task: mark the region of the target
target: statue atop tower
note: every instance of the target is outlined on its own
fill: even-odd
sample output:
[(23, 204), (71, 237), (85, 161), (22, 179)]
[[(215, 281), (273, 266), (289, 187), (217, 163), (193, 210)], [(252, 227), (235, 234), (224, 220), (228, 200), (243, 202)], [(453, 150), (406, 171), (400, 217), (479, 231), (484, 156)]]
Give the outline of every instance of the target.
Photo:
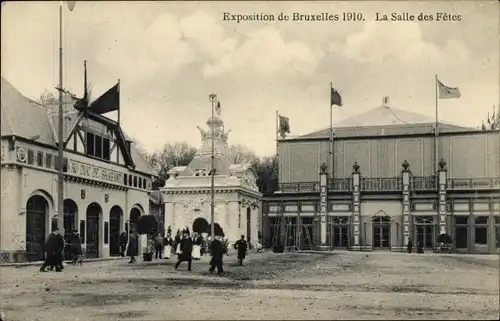
[(217, 156), (224, 156), (227, 154), (228, 144), (228, 136), (230, 131), (225, 132), (223, 120), (219, 116), (215, 116), (209, 118), (206, 123), (208, 129), (204, 129), (199, 126), (196, 126), (200, 132), (201, 136), (201, 147), (198, 152), (198, 155), (202, 156), (211, 155), (212, 137), (214, 144), (214, 154)]

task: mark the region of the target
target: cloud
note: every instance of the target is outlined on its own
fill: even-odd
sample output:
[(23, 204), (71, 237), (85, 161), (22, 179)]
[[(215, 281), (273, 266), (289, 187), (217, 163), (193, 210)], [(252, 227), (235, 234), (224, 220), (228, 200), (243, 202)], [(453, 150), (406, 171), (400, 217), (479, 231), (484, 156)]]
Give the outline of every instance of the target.
[(205, 64), (203, 71), (206, 77), (216, 77), (223, 74), (227, 74), (236, 70), (244, 69), (254, 74), (265, 75), (275, 74), (279, 72), (293, 72), (310, 73), (314, 71), (323, 57), (322, 51), (312, 49), (302, 42), (296, 41), (286, 42), (279, 31), (271, 27), (267, 27), (252, 32), (248, 34), (248, 39), (232, 51), (225, 54), (217, 61), (212, 64)]
[(469, 61), (470, 55), (468, 49), (460, 42), (452, 38), (446, 42), (444, 48), (440, 48), (436, 45), (423, 39), (422, 31), (419, 24), (415, 23), (390, 23), (370, 22), (365, 24), (363, 30), (348, 37), (343, 45), (333, 44), (329, 47), (332, 52), (340, 52), (345, 57), (351, 60), (367, 63), (391, 63), (424, 64), (431, 63), (438, 66), (459, 61), (465, 63)]

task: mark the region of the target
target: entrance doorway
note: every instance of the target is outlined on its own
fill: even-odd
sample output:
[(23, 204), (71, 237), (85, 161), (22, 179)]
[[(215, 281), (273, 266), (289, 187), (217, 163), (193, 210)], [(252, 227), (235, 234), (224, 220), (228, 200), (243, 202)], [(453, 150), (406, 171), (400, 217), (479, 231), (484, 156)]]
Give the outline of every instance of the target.
[(102, 211), (102, 209), (100, 205), (96, 203), (92, 203), (87, 207), (86, 218), (86, 255), (89, 258), (98, 258), (100, 254), (100, 218)]
[(123, 210), (118, 206), (116, 205), (111, 208), (110, 213), (110, 223), (109, 227), (110, 231), (110, 256), (120, 256), (120, 249), (119, 240), (121, 228), (121, 223), (123, 215)]
[(46, 233), (46, 223), (48, 208), (48, 202), (42, 196), (34, 195), (28, 199), (26, 207), (26, 261), (38, 261), (44, 259), (44, 249)]
[[(67, 245), (68, 243), (68, 237), (73, 231), (78, 229), (77, 224), (77, 206), (74, 201), (70, 199), (66, 199), (63, 203), (64, 223), (64, 238)], [(65, 260), (71, 260), (71, 252), (66, 250), (64, 253)]]
[(373, 245), (374, 249), (385, 250), (390, 249), (390, 244), (391, 230), (390, 232), (391, 224), (391, 220), (389, 216), (383, 216), (379, 217), (375, 217), (372, 219), (373, 229)]
[(350, 244), (350, 230), (349, 217), (329, 217), (329, 245), (335, 248), (339, 248), (348, 249)]
[(246, 214), (246, 224), (247, 226), (246, 230), (247, 232), (246, 239), (248, 243), (251, 239), (251, 211), (250, 207), (247, 207)]
[(138, 208), (134, 207), (130, 212), (130, 219), (129, 217), (130, 223), (129, 225), (130, 233), (137, 232), (137, 223), (141, 215), (141, 211)]
[(433, 248), (436, 241), (436, 233), (437, 229), (436, 229), (433, 216), (414, 216), (414, 233), (413, 242), (415, 248), (420, 242), (424, 248), (431, 249)]
[(455, 244), (455, 248), (460, 251), (468, 251), (469, 247), (469, 222), (470, 216), (454, 216), (455, 226), (455, 233), (454, 238)]

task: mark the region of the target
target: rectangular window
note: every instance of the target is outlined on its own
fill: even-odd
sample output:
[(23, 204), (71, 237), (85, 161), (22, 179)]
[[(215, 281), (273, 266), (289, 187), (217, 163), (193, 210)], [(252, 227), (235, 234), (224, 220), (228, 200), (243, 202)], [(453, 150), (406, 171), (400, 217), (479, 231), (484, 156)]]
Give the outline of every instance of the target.
[(488, 234), (487, 227), (476, 227), (475, 230), (475, 244), (486, 245), (488, 244)]
[(35, 164), (34, 163), (34, 151), (30, 149), (28, 149), (27, 154), (27, 163), (31, 165)]
[(108, 244), (109, 242), (109, 224), (108, 222), (104, 222), (104, 244)]
[(133, 186), (136, 187), (137, 187), (137, 182), (138, 184), (137, 180), (137, 176), (134, 176), (134, 182)]
[(138, 187), (141, 188), (142, 188), (142, 180), (139, 176), (138, 181)]
[(128, 175), (126, 174), (124, 174), (123, 179), (124, 177), (123, 182), (123, 184), (126, 185), (128, 185)]
[(94, 145), (95, 151), (95, 157), (102, 158), (102, 137), (100, 136), (95, 135), (95, 147)]
[(143, 187), (144, 189), (148, 189), (147, 184), (147, 180), (145, 179), (143, 179)]
[(52, 154), (46, 154), (45, 157), (46, 155), (45, 166), (47, 168), (52, 168)]
[(110, 140), (106, 138), (103, 138), (102, 143), (102, 158), (109, 161), (110, 159)]
[(132, 186), (133, 184), (133, 180), (132, 175), (129, 175), (128, 184), (128, 186)]
[(475, 224), (477, 225), (481, 224), (483, 225), (487, 225), (488, 223), (488, 216), (478, 216), (476, 217), (475, 218)]
[(95, 154), (95, 150), (94, 145), (95, 147), (95, 141), (94, 134), (87, 132), (86, 135), (86, 154), (92, 156), (96, 155)]
[(455, 216), (455, 224), (464, 225), (468, 224), (468, 218), (470, 217), (466, 216)]
[(496, 233), (496, 247), (499, 248), (500, 248), (500, 225), (496, 225), (495, 229)]
[(80, 220), (80, 235), (81, 243), (85, 243), (85, 237), (86, 233), (85, 224), (85, 220)]
[(43, 161), (44, 157), (43, 152), (39, 151), (37, 153), (36, 161), (36, 165), (42, 167), (43, 167)]

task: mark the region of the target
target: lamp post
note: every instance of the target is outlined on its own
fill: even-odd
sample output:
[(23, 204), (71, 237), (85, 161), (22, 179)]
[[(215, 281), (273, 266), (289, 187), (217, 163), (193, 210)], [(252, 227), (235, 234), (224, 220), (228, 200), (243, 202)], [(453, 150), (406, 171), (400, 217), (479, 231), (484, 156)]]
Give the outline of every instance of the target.
[(217, 95), (213, 93), (208, 96), (211, 102), (211, 169), (210, 173), (211, 179), (211, 232), (212, 240), (216, 239), (215, 238), (215, 215), (214, 211), (215, 209), (214, 198), (215, 190), (214, 186), (215, 164), (215, 159), (214, 138), (215, 134), (214, 125), (215, 125), (214, 118), (214, 111), (215, 105), (217, 101)]

